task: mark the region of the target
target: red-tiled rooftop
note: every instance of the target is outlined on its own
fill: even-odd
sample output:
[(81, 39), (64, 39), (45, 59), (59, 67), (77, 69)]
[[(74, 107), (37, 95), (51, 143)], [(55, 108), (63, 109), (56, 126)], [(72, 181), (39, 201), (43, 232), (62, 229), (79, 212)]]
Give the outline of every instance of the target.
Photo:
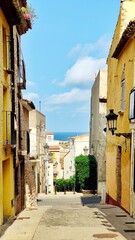
[(60, 146), (58, 145), (55, 146), (53, 145), (50, 146), (49, 144), (49, 150), (60, 150)]
[(46, 132), (46, 135), (54, 135), (54, 132)]

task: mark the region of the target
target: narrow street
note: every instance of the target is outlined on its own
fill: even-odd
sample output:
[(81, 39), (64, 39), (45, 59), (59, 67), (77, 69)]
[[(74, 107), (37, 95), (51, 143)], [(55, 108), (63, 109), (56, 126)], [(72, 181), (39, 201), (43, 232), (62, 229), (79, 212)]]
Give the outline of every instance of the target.
[[(85, 196), (81, 194), (65, 193), (57, 193), (57, 195), (50, 195), (40, 194), (37, 199), (38, 204), (37, 208), (30, 209), (26, 209), (21, 213), (18, 216), (11, 226), (10, 225), (2, 236), (1, 235), (1, 240), (57, 240), (71, 240), (110, 239), (124, 240), (125, 239), (131, 240), (135, 239), (135, 221), (126, 213), (121, 209), (117, 207), (105, 204), (99, 204), (101, 198), (94, 196)], [(129, 224), (125, 225), (127, 221)]]

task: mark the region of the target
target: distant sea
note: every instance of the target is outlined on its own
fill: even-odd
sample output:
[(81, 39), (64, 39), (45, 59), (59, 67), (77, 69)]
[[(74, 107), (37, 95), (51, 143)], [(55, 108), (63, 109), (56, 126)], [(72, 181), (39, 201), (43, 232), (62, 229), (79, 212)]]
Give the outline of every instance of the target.
[(88, 132), (54, 132), (54, 140), (67, 141), (72, 137), (81, 135), (86, 134), (88, 134)]

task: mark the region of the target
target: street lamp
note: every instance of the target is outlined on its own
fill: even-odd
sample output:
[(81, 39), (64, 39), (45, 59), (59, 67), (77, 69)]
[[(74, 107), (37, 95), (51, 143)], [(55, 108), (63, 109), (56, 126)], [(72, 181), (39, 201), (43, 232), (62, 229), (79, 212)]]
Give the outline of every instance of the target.
[(45, 194), (48, 194), (48, 153), (49, 147), (47, 143), (44, 145), (45, 155)]
[(54, 192), (56, 196), (57, 190), (56, 182), (57, 172), (56, 171), (53, 172), (54, 178)]
[(113, 136), (114, 135), (119, 136), (117, 137), (124, 136), (126, 138), (131, 138), (131, 133), (114, 133), (116, 129), (117, 131), (117, 121), (118, 115), (114, 113), (114, 109), (110, 109), (110, 113), (106, 116), (108, 127), (108, 128), (111, 132)]
[(114, 113), (114, 110), (112, 109), (110, 109), (110, 113), (106, 116), (108, 125), (108, 129), (112, 132), (112, 135), (114, 135), (114, 132), (117, 128), (117, 119), (118, 115)]
[(85, 157), (87, 154), (88, 156), (88, 149), (86, 145), (83, 149)]

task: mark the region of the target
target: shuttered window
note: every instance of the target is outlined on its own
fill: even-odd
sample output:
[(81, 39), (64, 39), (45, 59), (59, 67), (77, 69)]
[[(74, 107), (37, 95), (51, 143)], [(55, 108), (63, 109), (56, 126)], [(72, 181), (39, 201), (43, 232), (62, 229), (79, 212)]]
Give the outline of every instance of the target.
[(125, 109), (125, 79), (121, 81), (121, 110), (124, 111)]

